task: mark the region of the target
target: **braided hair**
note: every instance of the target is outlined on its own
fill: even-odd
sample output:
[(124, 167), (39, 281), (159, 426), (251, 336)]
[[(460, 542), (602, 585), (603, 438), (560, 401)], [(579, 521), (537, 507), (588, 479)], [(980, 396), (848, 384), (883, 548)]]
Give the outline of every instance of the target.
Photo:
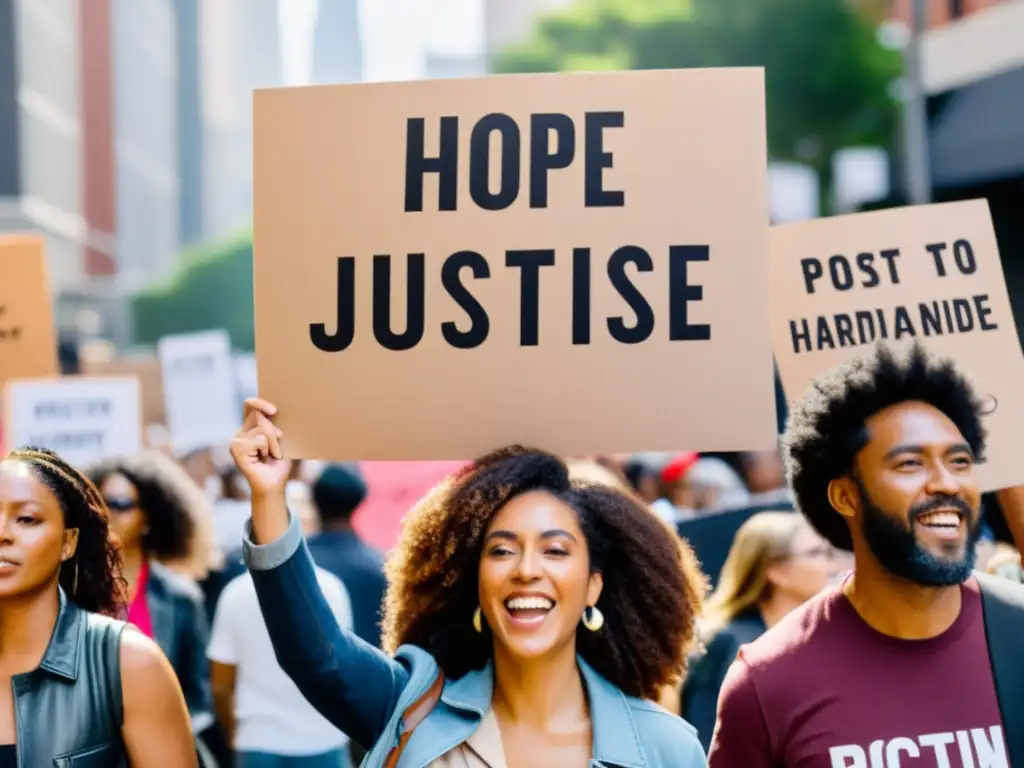
[(121, 546), (109, 527), (109, 514), (104, 501), (94, 484), (86, 477), (51, 451), (27, 446), (9, 453), (6, 460), (23, 462), (31, 467), (36, 476), (53, 492), (62, 508), (65, 528), (79, 530), (75, 555), (62, 564), (58, 581), (70, 600), (86, 611), (119, 617), (127, 603), (127, 586), (122, 573)]

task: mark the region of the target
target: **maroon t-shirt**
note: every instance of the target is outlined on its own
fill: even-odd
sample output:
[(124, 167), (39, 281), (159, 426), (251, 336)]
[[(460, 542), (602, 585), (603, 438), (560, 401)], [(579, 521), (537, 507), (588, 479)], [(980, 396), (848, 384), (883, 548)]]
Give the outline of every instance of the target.
[(728, 673), (720, 695), (718, 721), (709, 756), (710, 768), (1009, 768), (985, 636), (981, 599), (975, 579), (963, 586), (962, 611), (951, 627), (936, 638), (914, 641), (896, 639), (877, 632), (862, 619), (840, 589), (829, 590), (805, 604), (756, 641), (744, 647)]

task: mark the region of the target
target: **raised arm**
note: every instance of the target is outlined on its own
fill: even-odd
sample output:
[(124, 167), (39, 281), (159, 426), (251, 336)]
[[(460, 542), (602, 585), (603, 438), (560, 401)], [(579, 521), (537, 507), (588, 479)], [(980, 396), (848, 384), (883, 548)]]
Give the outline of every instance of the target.
[(247, 400), (245, 425), (232, 444), (232, 456), (251, 486), (253, 515), (242, 546), (279, 664), (311, 704), (338, 728), (369, 749), (381, 735), (409, 678), (406, 668), (340, 626), (321, 589), (297, 519), (289, 513), (285, 501), (285, 486), (289, 472), (289, 462), (283, 458), (280, 443), (283, 433), (270, 422), (277, 409), (263, 400)]

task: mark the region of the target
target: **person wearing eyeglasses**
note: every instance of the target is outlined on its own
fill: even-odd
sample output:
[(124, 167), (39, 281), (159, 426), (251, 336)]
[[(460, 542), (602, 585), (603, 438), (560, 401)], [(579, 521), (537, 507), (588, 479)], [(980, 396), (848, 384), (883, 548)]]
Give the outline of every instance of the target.
[(722, 570), (718, 586), (706, 603), (699, 632), (704, 646), (703, 654), (692, 661), (682, 690), (681, 715), (694, 726), (705, 749), (709, 747), (714, 731), (719, 693), (727, 671), (742, 645), (753, 641), (795, 609), (827, 587), (843, 572), (845, 562), (827, 541), (820, 536), (803, 517), (795, 512), (767, 511), (753, 515), (739, 528)]
[(182, 469), (164, 456), (150, 451), (124, 458), (107, 461), (91, 469), (89, 473), (110, 511), (112, 529), (123, 547), (124, 575), (130, 592), (126, 619), (159, 645), (175, 670), (187, 702), (194, 734), (199, 735), (214, 723), (212, 693), (206, 651), (209, 629), (200, 589), (195, 583), (165, 566), (160, 561), (182, 561), (190, 556), (196, 534), (195, 515), (188, 506), (204, 499), (202, 492)]

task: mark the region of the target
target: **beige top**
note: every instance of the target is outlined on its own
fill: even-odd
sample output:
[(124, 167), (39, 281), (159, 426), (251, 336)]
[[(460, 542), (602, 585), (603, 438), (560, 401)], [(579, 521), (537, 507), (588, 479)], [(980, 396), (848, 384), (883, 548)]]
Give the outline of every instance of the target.
[(475, 732), (464, 742), (430, 764), (429, 768), (506, 768), (500, 730), (494, 712), (489, 709)]

